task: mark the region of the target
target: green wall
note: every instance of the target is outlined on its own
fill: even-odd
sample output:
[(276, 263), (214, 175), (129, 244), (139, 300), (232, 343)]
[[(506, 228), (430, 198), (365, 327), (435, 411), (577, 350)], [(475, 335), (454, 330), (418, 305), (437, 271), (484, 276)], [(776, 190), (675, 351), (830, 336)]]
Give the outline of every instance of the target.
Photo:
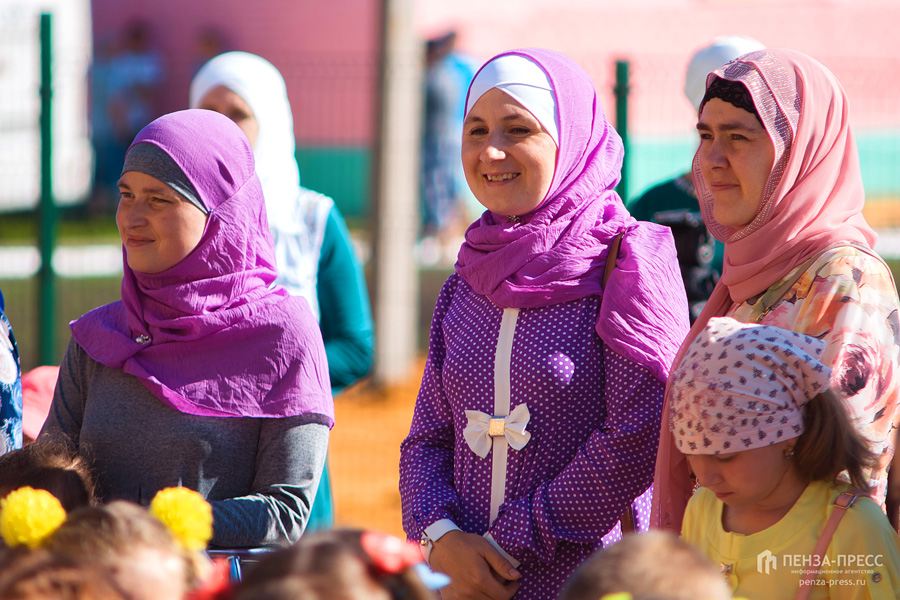
[(370, 202), (369, 197), (371, 160), (369, 148), (363, 147), (308, 147), (297, 147), (296, 154), (303, 186), (333, 198), (343, 215), (350, 220), (366, 218), (369, 214)]

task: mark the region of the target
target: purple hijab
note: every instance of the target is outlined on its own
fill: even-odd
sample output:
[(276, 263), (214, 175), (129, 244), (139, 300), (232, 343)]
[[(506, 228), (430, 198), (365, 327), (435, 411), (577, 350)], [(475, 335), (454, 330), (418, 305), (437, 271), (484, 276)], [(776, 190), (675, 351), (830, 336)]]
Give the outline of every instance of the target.
[[(543, 203), (515, 223), (488, 210), (468, 228), (455, 270), (473, 289), (501, 307), (539, 307), (601, 294), (603, 298), (596, 326), (599, 337), (617, 353), (649, 369), (658, 379), (665, 380), (675, 353), (689, 327), (687, 303), (670, 229), (634, 220), (613, 188), (619, 183), (623, 154), (622, 140), (606, 118), (589, 75), (578, 65), (563, 54), (543, 49), (523, 49), (496, 56), (519, 55), (534, 61), (547, 73), (554, 90), (559, 118), (559, 151), (552, 183)], [(625, 231), (613, 273), (607, 283), (609, 294), (604, 293), (602, 278), (610, 242), (621, 231)]]
[(162, 116), (145, 127), (132, 143), (152, 143), (167, 153), (188, 177), (210, 215), (199, 245), (180, 263), (161, 273), (149, 274), (132, 271), (125, 260), (121, 300), (98, 308), (71, 323), (73, 337), (95, 361), (136, 376), (162, 402), (183, 413), (206, 416), (284, 417), (316, 412), (333, 420), (333, 405), (323, 344), (317, 324), (304, 300), (292, 297), (281, 287), (271, 287), (276, 275), (273, 244), (267, 221), (262, 190), (254, 168), (253, 151), (241, 130), (228, 118), (208, 110), (186, 110)]

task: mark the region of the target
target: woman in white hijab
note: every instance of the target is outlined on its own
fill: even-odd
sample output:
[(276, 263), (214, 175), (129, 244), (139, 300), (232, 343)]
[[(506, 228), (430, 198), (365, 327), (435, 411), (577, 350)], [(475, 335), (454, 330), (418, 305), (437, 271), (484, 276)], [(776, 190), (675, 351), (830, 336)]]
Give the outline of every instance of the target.
[[(366, 376), (371, 366), (373, 349), (373, 326), (365, 282), (344, 221), (331, 198), (302, 187), (296, 161), (292, 114), (284, 79), (273, 65), (261, 57), (243, 52), (227, 52), (210, 60), (195, 75), (190, 88), (190, 106), (222, 113), (239, 125), (251, 142), (265, 198), (270, 228), (274, 238), (278, 271), (277, 283), (284, 285), (292, 295), (303, 296), (309, 303), (319, 321), (325, 345), (333, 394)], [(315, 501), (307, 530), (329, 528), (332, 523), (332, 500), (326, 467)]]

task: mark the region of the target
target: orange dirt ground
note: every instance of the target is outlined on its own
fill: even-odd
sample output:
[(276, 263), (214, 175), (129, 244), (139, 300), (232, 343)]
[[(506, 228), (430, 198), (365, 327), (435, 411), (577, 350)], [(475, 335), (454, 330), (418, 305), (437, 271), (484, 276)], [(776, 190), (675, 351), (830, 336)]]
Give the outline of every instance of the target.
[(401, 384), (380, 390), (365, 382), (346, 391), (336, 399), (336, 423), (330, 438), (329, 465), (336, 510), (336, 525), (372, 528), (403, 537), (398, 481), (399, 445), (408, 433), (424, 361), (411, 371), (409, 379)]

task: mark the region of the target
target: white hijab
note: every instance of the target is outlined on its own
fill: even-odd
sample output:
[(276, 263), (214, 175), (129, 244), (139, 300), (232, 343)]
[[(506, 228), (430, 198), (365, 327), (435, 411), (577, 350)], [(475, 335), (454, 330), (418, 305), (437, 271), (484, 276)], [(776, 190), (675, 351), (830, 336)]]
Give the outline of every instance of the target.
[(215, 87), (223, 86), (239, 95), (249, 106), (258, 124), (258, 136), (253, 147), (257, 173), (262, 185), (270, 227), (274, 237), (278, 270), (277, 283), (284, 285), (291, 294), (306, 298), (318, 319), (319, 315), (316, 291), (318, 262), (328, 214), (334, 205), (328, 197), (300, 187), (300, 175), (296, 160), (292, 113), (284, 80), (279, 71), (269, 62), (261, 57), (245, 52), (228, 52), (212, 58), (198, 71), (191, 83), (189, 101), (191, 108), (197, 108), (206, 94)]

